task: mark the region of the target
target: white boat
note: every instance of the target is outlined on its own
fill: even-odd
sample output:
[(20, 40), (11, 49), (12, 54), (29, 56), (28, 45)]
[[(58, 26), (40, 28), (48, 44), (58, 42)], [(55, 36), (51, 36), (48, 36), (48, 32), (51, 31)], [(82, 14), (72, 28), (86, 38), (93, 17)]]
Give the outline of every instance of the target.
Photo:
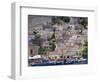
[(36, 55), (32, 57), (29, 57), (29, 59), (36, 59), (41, 58), (41, 55)]

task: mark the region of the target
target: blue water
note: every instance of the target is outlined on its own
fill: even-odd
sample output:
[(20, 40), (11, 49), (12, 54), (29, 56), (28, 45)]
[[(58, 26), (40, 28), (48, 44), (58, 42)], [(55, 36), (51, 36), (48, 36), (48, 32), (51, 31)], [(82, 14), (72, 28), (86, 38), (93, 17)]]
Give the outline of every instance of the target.
[(81, 62), (75, 61), (63, 63), (48, 63), (36, 64), (30, 66), (49, 66), (62, 65), (77, 65), (84, 64), (88, 64), (88, 63), (87, 59), (86, 61), (79, 61)]

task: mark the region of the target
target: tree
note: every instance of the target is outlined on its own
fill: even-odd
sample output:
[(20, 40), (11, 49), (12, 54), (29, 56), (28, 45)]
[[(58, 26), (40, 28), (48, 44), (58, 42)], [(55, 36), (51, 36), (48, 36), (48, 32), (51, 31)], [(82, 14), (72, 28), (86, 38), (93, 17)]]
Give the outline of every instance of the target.
[(84, 46), (88, 46), (88, 42), (86, 41), (85, 40)]
[(47, 53), (48, 49), (49, 48), (44, 47), (40, 47), (38, 50), (38, 54), (43, 55), (45, 55)]
[(88, 21), (88, 19), (86, 18), (79, 18), (79, 25), (80, 23), (83, 27), (84, 25), (84, 29), (87, 29)]
[(56, 46), (55, 43), (52, 43), (52, 48), (51, 46), (52, 51), (55, 51)]
[(70, 22), (70, 17), (57, 16), (53, 16), (52, 19), (52, 23), (54, 24), (58, 23), (59, 24), (61, 23), (58, 21), (62, 20), (62, 21), (67, 23)]
[(67, 23), (70, 22), (70, 17), (58, 17), (59, 19)]
[(87, 58), (88, 54), (88, 48), (86, 46), (84, 49), (83, 47), (82, 54), (83, 58)]
[(55, 30), (54, 28), (53, 33), (50, 39), (49, 40), (50, 50), (53, 51), (55, 50), (56, 46), (56, 39), (55, 34)]
[(51, 19), (53, 24), (56, 24), (57, 22), (57, 17), (55, 16), (53, 16), (52, 19)]
[(41, 47), (41, 46), (43, 43), (43, 39), (42, 39), (40, 34), (36, 34), (34, 39), (32, 39), (32, 44), (36, 45)]

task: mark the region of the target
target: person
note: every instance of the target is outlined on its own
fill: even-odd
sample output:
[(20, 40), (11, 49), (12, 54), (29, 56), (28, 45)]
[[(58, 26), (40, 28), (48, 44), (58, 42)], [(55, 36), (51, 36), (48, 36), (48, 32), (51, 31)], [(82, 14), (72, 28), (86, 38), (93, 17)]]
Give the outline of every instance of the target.
[(33, 53), (33, 52), (32, 48), (30, 51), (31, 57)]
[(66, 64), (66, 57), (64, 55), (64, 64)]

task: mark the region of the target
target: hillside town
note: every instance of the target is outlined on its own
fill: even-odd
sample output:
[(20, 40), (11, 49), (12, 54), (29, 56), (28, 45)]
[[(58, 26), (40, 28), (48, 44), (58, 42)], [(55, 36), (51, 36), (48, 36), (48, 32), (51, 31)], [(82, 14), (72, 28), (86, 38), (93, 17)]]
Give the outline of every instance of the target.
[(88, 18), (86, 17), (76, 17), (54, 16), (42, 16), (28, 15), (28, 65), (31, 66), (40, 66), (57, 65), (61, 65), (78, 64), (87, 64), (88, 62)]

